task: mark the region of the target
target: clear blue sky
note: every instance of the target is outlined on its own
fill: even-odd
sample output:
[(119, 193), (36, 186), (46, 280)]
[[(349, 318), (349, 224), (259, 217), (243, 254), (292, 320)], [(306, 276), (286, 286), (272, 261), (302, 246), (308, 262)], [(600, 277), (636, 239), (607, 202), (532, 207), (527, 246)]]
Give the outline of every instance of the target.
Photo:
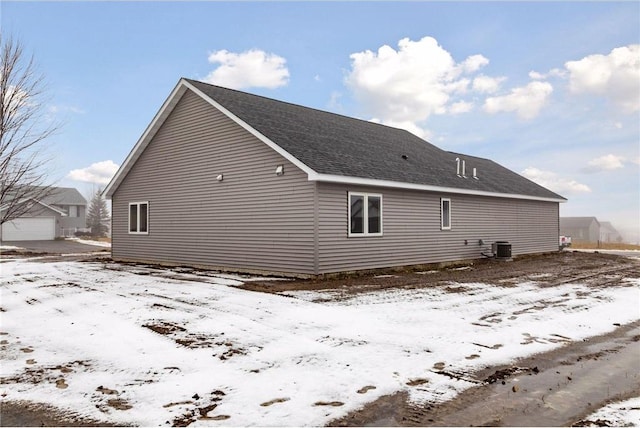
[(637, 236), (640, 220), (640, 2), (122, 2), (4, 2), (0, 3), (2, 32), (20, 39), (48, 81), (48, 117), (65, 122), (60, 132), (49, 142), (54, 161), (51, 179), (59, 185), (74, 186), (85, 194), (120, 165), (181, 76), (203, 80), (286, 101), (409, 129), (444, 149), (490, 158), (570, 199), (560, 207), (562, 216), (595, 216)]

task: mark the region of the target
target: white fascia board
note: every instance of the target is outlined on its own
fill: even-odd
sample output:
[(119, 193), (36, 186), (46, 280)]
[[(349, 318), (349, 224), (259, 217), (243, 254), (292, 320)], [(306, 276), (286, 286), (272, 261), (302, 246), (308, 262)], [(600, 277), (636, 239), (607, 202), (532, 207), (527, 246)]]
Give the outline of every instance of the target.
[(34, 199), (35, 202), (47, 208), (60, 214), (66, 217), (68, 214), (63, 211), (45, 203), (41, 201), (37, 200)]
[(315, 173), (309, 175), (309, 181), (313, 181), (333, 183), (380, 187), (427, 191), (445, 193), (493, 197), (552, 202), (565, 203), (566, 199), (539, 197), (526, 195), (502, 193), (455, 188), (391, 181), (385, 180), (368, 179), (355, 177)]
[[(36, 203), (41, 205), (45, 207), (46, 208), (58, 213), (62, 216), (67, 216), (67, 214), (63, 211), (59, 209), (40, 201), (32, 198), (22, 198), (24, 199), (19, 200), (17, 204), (22, 204), (26, 202), (31, 200), (34, 202), (32, 206), (36, 204)], [(9, 203), (1, 207), (0, 206), (0, 211), (3, 211), (7, 209), (11, 204)]]
[(102, 193), (109, 200), (130, 169), (149, 143), (169, 115), (173, 110), (184, 93), (186, 92), (185, 82), (182, 78), (165, 101), (160, 109), (146, 129), (112, 179)]
[(268, 146), (304, 172), (310, 177), (317, 174), (315, 171), (288, 152), (235, 115), (217, 102), (192, 85), (188, 82), (184, 81), (183, 84), (215, 108)]

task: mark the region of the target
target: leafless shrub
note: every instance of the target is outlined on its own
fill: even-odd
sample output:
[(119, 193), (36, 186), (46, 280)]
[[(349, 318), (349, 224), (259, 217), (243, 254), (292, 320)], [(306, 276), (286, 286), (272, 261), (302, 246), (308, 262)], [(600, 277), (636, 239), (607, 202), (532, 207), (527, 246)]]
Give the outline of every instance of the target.
[(36, 71), (33, 57), (27, 57), (21, 43), (0, 33), (0, 225), (23, 215), (38, 205), (38, 201), (50, 194), (52, 189), (47, 183), (47, 172), (45, 167), (49, 159), (44, 156), (44, 143), (59, 127), (47, 118), (43, 99), (44, 89), (44, 76)]

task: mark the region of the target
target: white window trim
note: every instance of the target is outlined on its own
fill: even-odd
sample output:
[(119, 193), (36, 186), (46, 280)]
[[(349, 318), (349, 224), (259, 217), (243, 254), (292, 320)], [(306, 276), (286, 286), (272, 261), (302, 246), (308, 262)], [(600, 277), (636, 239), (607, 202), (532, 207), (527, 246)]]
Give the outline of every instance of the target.
[[(348, 192), (348, 196), (347, 200), (348, 210), (347, 225), (348, 237), (376, 237), (383, 236), (383, 199), (382, 194), (357, 192)], [(360, 196), (364, 198), (363, 205), (363, 233), (351, 233), (351, 196)], [(368, 198), (371, 196), (380, 198), (380, 232), (376, 233), (368, 233)]]
[[(452, 208), (451, 199), (449, 198), (441, 198), (440, 201), (441, 226), (441, 230), (451, 230), (452, 228)], [(448, 202), (449, 209), (448, 216), (448, 223), (449, 225), (445, 227), (444, 224), (444, 202)]]
[[(129, 206), (127, 214), (128, 218), (128, 234), (147, 235), (149, 234), (149, 201), (141, 201), (139, 202), (132, 202), (127, 206)], [(147, 211), (146, 215), (147, 223), (147, 230), (143, 232), (140, 232), (140, 204), (147, 204)], [(136, 218), (137, 222), (136, 227), (136, 231), (131, 231), (131, 218), (130, 214), (132, 205), (135, 205), (137, 208), (137, 214)]]

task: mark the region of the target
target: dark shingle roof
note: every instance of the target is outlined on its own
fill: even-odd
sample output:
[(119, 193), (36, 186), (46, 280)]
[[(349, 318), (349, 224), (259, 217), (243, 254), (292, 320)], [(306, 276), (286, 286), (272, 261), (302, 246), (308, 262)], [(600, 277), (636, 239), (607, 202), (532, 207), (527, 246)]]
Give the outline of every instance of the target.
[(48, 205), (86, 205), (87, 203), (86, 199), (81, 195), (79, 191), (75, 188), (53, 187), (50, 193), (40, 201)]
[[(323, 174), (470, 190), (476, 191), (530, 196), (544, 198), (565, 199), (555, 193), (490, 160), (445, 151), (406, 131), (374, 123), (220, 87), (193, 80), (184, 79), (189, 83), (316, 172)], [(456, 175), (456, 157), (466, 161), (466, 179)], [(473, 168), (477, 169), (479, 180), (471, 178)]]
[(600, 224), (596, 217), (560, 217), (560, 228), (586, 228), (590, 227), (593, 222), (599, 225)]

